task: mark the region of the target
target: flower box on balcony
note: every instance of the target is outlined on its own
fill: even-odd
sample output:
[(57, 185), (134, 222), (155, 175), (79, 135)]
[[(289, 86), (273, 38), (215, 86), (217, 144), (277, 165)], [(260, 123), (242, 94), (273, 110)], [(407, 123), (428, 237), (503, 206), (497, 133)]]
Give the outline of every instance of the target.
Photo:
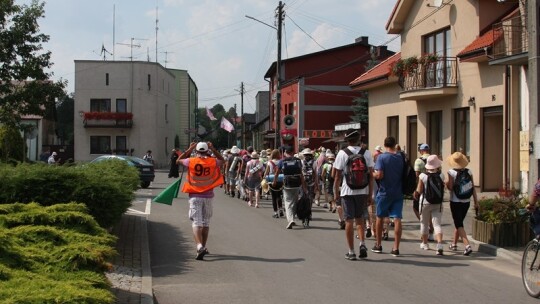
[(133, 114), (131, 113), (117, 112), (84, 112), (83, 116), (85, 121), (86, 120), (132, 120), (133, 118)]

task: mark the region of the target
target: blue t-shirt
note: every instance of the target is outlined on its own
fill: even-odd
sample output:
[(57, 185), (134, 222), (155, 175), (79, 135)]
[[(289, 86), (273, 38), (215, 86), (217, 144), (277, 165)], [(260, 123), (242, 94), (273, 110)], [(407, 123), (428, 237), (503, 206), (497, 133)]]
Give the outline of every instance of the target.
[(374, 170), (379, 171), (383, 171), (383, 179), (380, 181), (378, 193), (377, 195), (382, 196), (397, 198), (402, 197), (402, 182), (403, 160), (402, 156), (397, 153), (395, 154), (393, 153), (386, 152), (379, 155), (375, 165)]

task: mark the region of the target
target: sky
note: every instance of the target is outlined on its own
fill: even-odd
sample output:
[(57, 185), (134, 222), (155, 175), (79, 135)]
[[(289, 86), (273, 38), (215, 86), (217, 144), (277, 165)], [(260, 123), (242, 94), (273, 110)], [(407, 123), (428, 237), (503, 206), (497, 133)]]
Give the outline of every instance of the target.
[[(248, 15), (270, 25), (275, 25), (275, 12), (279, 1), (255, 0), (45, 0), (45, 17), (38, 20), (41, 33), (51, 36), (49, 42), (44, 45), (44, 49), (51, 51), (53, 80), (61, 79), (68, 80), (67, 93), (74, 92), (74, 60), (103, 60), (102, 45), (111, 54), (105, 54), (106, 60), (130, 60), (132, 37), (134, 60), (156, 62), (156, 14), (158, 19), (157, 52), (158, 62), (168, 68), (187, 70), (199, 89), (199, 107), (212, 106), (220, 102), (227, 110), (236, 103), (240, 111), (240, 83), (245, 82), (244, 113), (255, 113), (255, 96), (258, 91), (268, 90), (268, 85), (263, 76), (277, 57), (277, 30), (246, 17)], [(385, 25), (397, 0), (291, 0), (285, 2), (285, 15), (282, 39), (282, 58), (286, 59), (350, 44), (359, 36), (368, 36), (370, 45), (387, 45), (390, 50), (399, 51), (399, 40), (385, 32)], [(17, 4), (29, 3), (31, 0), (15, 0)]]

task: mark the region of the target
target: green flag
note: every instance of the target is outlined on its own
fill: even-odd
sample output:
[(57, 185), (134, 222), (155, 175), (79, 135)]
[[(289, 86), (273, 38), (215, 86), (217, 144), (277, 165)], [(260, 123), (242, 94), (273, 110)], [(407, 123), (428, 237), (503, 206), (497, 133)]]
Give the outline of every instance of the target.
[(177, 197), (178, 196), (179, 188), (181, 181), (181, 179), (179, 179), (173, 183), (166, 188), (159, 194), (153, 199), (153, 202), (161, 203), (169, 205), (172, 205), (173, 199)]

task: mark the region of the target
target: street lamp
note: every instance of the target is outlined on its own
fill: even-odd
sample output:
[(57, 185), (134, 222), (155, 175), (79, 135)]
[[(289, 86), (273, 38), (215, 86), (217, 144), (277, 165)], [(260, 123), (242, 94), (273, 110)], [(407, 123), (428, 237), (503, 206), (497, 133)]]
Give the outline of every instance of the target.
[(278, 11), (277, 16), (278, 20), (277, 24), (278, 24), (277, 28), (253, 17), (246, 15), (247, 18), (254, 20), (276, 30), (277, 30), (277, 49), (276, 73), (277, 79), (276, 94), (276, 128), (274, 148), (278, 148), (281, 141), (280, 139), (281, 107), (281, 73), (280, 69), (281, 65), (281, 43), (282, 25), (283, 9), (284, 5), (281, 0), (279, 3), (277, 10)]

